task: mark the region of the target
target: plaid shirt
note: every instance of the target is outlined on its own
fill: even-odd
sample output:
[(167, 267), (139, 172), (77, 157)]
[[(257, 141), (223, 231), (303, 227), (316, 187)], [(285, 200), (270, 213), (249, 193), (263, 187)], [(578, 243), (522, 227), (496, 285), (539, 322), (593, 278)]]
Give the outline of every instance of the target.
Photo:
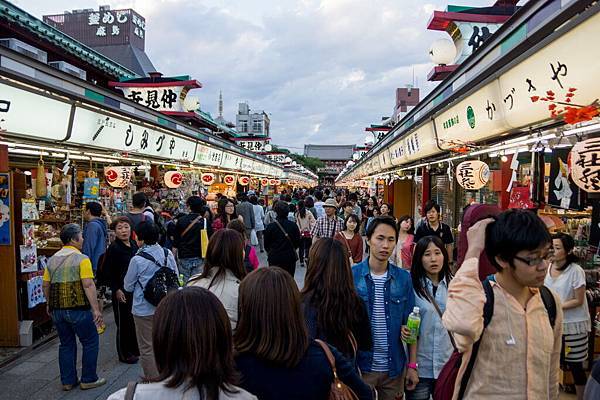
[(343, 230), (344, 221), (340, 218), (335, 216), (331, 218), (325, 216), (317, 219), (316, 223), (313, 228), (311, 233), (313, 237), (321, 238), (326, 237), (332, 237), (338, 232)]

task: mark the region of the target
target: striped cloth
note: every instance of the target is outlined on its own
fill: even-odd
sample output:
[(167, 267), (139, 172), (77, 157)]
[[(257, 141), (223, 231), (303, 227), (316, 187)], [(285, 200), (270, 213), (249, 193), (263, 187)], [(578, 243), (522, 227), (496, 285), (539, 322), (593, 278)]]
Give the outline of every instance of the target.
[(564, 346), (565, 358), (565, 362), (582, 362), (587, 360), (588, 352), (588, 336), (587, 332), (582, 334), (563, 335), (565, 347)]
[(385, 283), (388, 276), (388, 271), (383, 275), (375, 275), (371, 273), (371, 277), (374, 283), (374, 296), (373, 309), (371, 317), (371, 323), (373, 335), (373, 355), (372, 372), (385, 372), (389, 371), (388, 332), (385, 309), (385, 299), (384, 295), (385, 289)]

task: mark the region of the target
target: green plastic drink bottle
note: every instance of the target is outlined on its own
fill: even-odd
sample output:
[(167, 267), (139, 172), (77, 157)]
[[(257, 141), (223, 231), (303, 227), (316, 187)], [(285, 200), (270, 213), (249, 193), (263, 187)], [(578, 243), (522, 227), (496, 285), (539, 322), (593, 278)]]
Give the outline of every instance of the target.
[(411, 333), (409, 339), (408, 337), (405, 341), (406, 344), (415, 344), (417, 340), (419, 332), (420, 324), (421, 320), (419, 307), (414, 307), (412, 313), (408, 316), (407, 326)]

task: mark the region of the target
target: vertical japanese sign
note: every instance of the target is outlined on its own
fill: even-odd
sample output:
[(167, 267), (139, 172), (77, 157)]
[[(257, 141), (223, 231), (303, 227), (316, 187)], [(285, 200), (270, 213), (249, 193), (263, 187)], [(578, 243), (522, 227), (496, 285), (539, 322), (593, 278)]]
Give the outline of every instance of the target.
[(11, 224), (10, 201), (10, 177), (8, 173), (0, 173), (0, 245), (11, 245)]

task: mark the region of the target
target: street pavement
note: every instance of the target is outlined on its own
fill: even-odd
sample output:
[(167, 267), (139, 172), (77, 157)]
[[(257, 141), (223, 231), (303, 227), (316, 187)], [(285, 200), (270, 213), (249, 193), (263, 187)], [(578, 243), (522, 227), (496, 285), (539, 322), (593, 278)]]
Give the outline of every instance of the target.
[[(59, 342), (57, 338), (27, 354), (0, 370), (0, 400), (61, 400), (76, 399), (81, 400), (96, 399), (103, 400), (119, 389), (125, 387), (129, 381), (137, 380), (141, 377), (142, 371), (139, 364), (131, 365), (118, 362), (116, 351), (116, 329), (113, 312), (110, 308), (104, 311), (104, 318), (107, 328), (104, 334), (100, 335), (100, 349), (98, 363), (98, 376), (106, 378), (107, 384), (99, 388), (83, 391), (77, 387), (69, 392), (62, 391), (58, 361), (58, 350)], [(295, 279), (301, 289), (303, 284), (305, 268), (300, 268), (298, 263)], [(257, 253), (262, 267), (267, 265), (266, 253)], [(81, 346), (78, 346), (78, 367), (80, 376), (81, 360)]]

